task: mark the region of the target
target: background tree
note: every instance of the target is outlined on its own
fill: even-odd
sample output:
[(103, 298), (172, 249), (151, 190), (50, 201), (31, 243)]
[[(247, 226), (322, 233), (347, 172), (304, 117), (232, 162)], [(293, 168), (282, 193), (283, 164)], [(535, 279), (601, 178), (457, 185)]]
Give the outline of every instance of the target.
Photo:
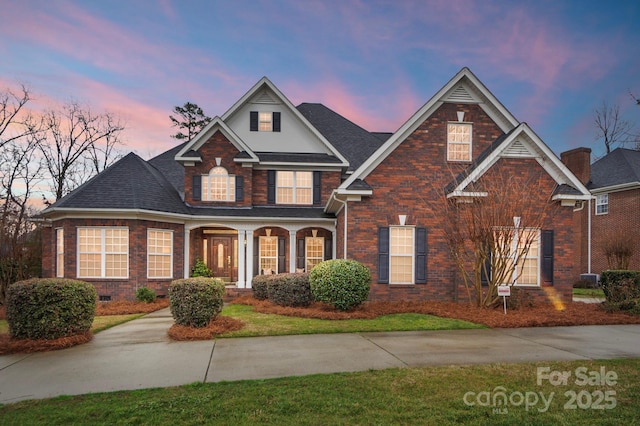
[(492, 170), (491, 176), (486, 175), (474, 185), (473, 192), (485, 194), (460, 202), (454, 199), (447, 199), (444, 193), (439, 204), (444, 211), (438, 212), (438, 216), (443, 214), (446, 219), (442, 228), (452, 256), (467, 292), (470, 302), (475, 299), (475, 304), (480, 307), (492, 306), (498, 300), (497, 287), (504, 284), (512, 285), (522, 277), (527, 261), (527, 255), (539, 238), (539, 232), (549, 218), (553, 216), (557, 205), (550, 200), (545, 204), (531, 200), (531, 188), (543, 188), (543, 171), (529, 178), (511, 174), (505, 170)]
[[(203, 129), (213, 118), (206, 116), (201, 108), (196, 103), (186, 102), (182, 107), (178, 106), (174, 107), (174, 111), (178, 116), (177, 118), (171, 115), (169, 117), (173, 126), (177, 126), (180, 130), (177, 134), (171, 135), (172, 138), (189, 141)], [(184, 129), (186, 133), (182, 133)]]
[(634, 123), (625, 120), (621, 115), (619, 105), (609, 105), (607, 101), (603, 101), (599, 108), (594, 111), (594, 124), (596, 128), (596, 136), (598, 140), (602, 140), (605, 146), (607, 154), (610, 153), (613, 147), (618, 144), (623, 145), (630, 142), (637, 142), (637, 135), (633, 135)]

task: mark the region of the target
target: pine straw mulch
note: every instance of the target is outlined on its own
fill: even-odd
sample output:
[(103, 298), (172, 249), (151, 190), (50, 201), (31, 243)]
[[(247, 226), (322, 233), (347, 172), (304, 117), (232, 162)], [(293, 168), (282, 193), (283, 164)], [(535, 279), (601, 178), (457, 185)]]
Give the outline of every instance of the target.
[[(12, 339), (9, 333), (0, 333), (0, 355), (16, 353), (27, 353), (57, 350), (86, 343), (92, 340), (93, 334), (90, 330), (82, 334), (54, 339)], [(124, 301), (98, 302), (96, 309), (96, 316), (123, 315), (153, 312), (168, 307), (169, 303), (169, 299), (158, 299), (152, 303), (147, 303), (135, 301)], [(0, 319), (6, 319), (6, 311), (4, 306), (0, 306)]]
[(231, 317), (219, 315), (206, 326), (201, 328), (196, 328), (175, 324), (170, 327), (168, 331), (169, 338), (178, 341), (210, 340), (218, 335), (229, 332), (238, 330), (244, 327), (244, 323), (241, 321)]

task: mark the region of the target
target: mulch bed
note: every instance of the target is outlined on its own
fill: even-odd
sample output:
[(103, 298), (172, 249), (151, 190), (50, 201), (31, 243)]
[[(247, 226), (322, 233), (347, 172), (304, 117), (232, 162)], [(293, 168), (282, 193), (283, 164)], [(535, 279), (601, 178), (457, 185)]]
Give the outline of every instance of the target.
[(169, 299), (165, 298), (166, 299), (157, 299), (153, 303), (149, 303), (134, 301), (120, 301), (98, 302), (96, 309), (96, 316), (119, 315), (123, 315), (143, 313), (150, 313), (165, 308), (169, 306)]
[(171, 339), (179, 341), (206, 340), (209, 340), (220, 334), (241, 329), (245, 324), (241, 321), (231, 317), (219, 315), (205, 327), (197, 328), (189, 327), (175, 324), (168, 329), (168, 334)]

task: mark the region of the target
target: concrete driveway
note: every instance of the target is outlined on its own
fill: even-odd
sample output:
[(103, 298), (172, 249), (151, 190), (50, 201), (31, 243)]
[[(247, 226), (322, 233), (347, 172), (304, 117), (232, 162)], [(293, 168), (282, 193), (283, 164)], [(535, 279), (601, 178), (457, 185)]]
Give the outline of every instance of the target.
[(558, 327), (538, 328), (331, 334), (223, 339), (193, 342), (174, 342), (168, 338), (166, 332), (173, 322), (169, 310), (165, 309), (99, 333), (87, 344), (54, 352), (0, 356), (0, 403), (67, 395), (181, 385), (196, 382), (212, 382), (308, 375), (312, 374), (437, 365), (627, 358), (640, 358), (640, 325)]

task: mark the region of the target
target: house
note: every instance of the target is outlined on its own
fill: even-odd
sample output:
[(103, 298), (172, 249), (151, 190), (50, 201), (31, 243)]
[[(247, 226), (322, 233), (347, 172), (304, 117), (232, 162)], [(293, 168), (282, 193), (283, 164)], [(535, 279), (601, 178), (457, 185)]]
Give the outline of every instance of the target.
[(305, 103), (295, 107), (269, 79), (263, 77), (222, 116), (216, 116), (195, 138), (150, 160), (130, 154), (42, 212), (48, 225), (44, 233), (43, 269), (45, 276), (73, 277), (93, 282), (101, 299), (132, 298), (137, 287), (147, 286), (164, 295), (171, 280), (187, 276), (198, 257), (238, 292), (251, 287), (251, 279), (258, 274), (307, 271), (322, 260), (347, 257), (364, 263), (372, 273), (370, 300), (457, 300), (461, 285), (442, 231), (443, 222), (434, 188), (444, 190), (451, 201), (468, 202), (480, 196), (472, 187), (498, 170), (506, 170), (518, 177), (541, 173), (542, 180), (529, 194), (532, 203), (558, 205), (558, 212), (537, 232), (536, 248), (529, 253), (529, 278), (520, 284), (541, 297), (550, 287), (562, 298), (570, 300), (576, 244), (571, 228), (575, 206), (590, 197), (588, 190), (526, 123), (519, 122), (467, 68), (463, 68), (394, 133), (369, 132), (321, 104)]
[(636, 249), (630, 260), (629, 268), (639, 270), (640, 266), (640, 195), (640, 151), (618, 148), (591, 164), (591, 149), (582, 147), (561, 154), (562, 160), (586, 186), (592, 195), (592, 199), (577, 211), (575, 228), (580, 242), (575, 263), (580, 265), (580, 272), (586, 274), (601, 274), (604, 270), (611, 269), (603, 249), (606, 243), (628, 239), (636, 244)]

